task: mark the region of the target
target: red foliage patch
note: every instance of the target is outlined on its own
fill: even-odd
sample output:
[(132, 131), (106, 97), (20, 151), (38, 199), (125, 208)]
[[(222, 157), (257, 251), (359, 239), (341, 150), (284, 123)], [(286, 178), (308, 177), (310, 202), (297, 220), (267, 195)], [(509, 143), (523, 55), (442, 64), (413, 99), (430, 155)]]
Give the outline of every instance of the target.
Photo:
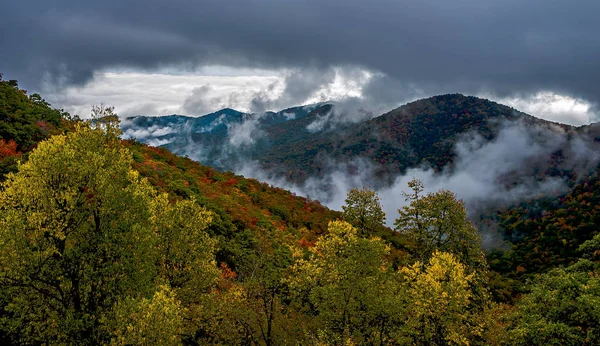
[(228, 181), (224, 183), (224, 185), (229, 187), (234, 185), (238, 184), (238, 180), (235, 178), (233, 177), (228, 180)]
[(17, 151), (17, 143), (13, 140), (12, 139), (7, 142), (5, 140), (1, 139), (0, 140), (0, 160), (9, 157), (15, 156), (20, 154), (21, 153)]
[(313, 241), (309, 241), (304, 237), (299, 241), (299, 245), (303, 248), (309, 248), (314, 246), (315, 244), (315, 242)]

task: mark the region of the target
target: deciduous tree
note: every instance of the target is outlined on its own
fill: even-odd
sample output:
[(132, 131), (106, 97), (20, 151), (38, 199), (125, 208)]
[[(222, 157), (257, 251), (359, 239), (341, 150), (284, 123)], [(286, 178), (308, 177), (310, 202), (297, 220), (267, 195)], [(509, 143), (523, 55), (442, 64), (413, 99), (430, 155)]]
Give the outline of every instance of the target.
[(2, 321), (4, 329), (10, 331), (19, 342), (55, 344), (59, 343), (78, 344), (106, 342), (99, 332), (99, 321), (122, 295), (147, 295), (154, 291), (155, 265), (154, 237), (149, 223), (151, 212), (150, 204), (154, 195), (152, 187), (131, 168), (131, 154), (120, 145), (116, 128), (95, 129), (85, 124), (79, 124), (73, 133), (55, 136), (39, 145), (26, 163), (20, 165), (17, 174), (9, 174), (0, 194), (0, 283), (5, 303)]
[(571, 267), (554, 269), (547, 273), (539, 275), (531, 284), (529, 290), (517, 304), (508, 327), (509, 339), (506, 344), (515, 345), (596, 345), (600, 343), (600, 274), (595, 264), (587, 260), (582, 260)]
[(167, 194), (161, 194), (151, 202), (152, 214), (151, 220), (156, 238), (158, 254), (157, 263), (159, 274), (172, 288), (182, 302), (186, 305), (196, 303), (201, 295), (213, 287), (219, 274), (215, 261), (215, 255), (216, 241), (210, 238), (205, 231), (212, 219), (212, 214), (204, 208), (199, 206), (194, 200), (182, 200), (171, 204)]
[(382, 209), (379, 198), (376, 192), (368, 188), (365, 187), (361, 189), (354, 188), (349, 191), (345, 200), (345, 205), (342, 206), (343, 213), (342, 214), (343, 220), (351, 224), (358, 229), (361, 234), (366, 235), (371, 235), (384, 225), (385, 218), (385, 214)]
[(304, 299), (317, 315), (320, 327), (315, 336), (325, 342), (337, 344), (348, 342), (382, 344), (390, 342), (399, 323), (403, 307), (399, 302), (401, 294), (395, 277), (396, 273), (385, 258), (390, 248), (379, 238), (366, 239), (358, 236), (358, 231), (347, 222), (336, 221), (329, 224), (329, 234), (320, 239), (310, 251), (312, 255), (306, 260), (300, 259), (294, 267), (294, 274), (290, 283), (300, 299)]
[(415, 179), (408, 183), (413, 192), (405, 195), (405, 199), (410, 203), (399, 210), (399, 216), (395, 222), (396, 230), (409, 236), (415, 246), (414, 254), (421, 263), (427, 263), (429, 259), (436, 250), (452, 253), (465, 265), (478, 267), (486, 262), (481, 249), (479, 232), (468, 220), (464, 204), (461, 200), (457, 200), (454, 194), (448, 190), (443, 190), (433, 193), (423, 194), (424, 187), (421, 181)]
[(183, 331), (184, 309), (174, 293), (167, 285), (162, 285), (151, 299), (143, 298), (136, 299), (129, 297), (117, 302), (109, 321), (105, 321), (106, 326), (110, 328), (109, 332), (113, 334), (110, 345), (119, 346), (124, 345), (169, 346), (182, 345), (181, 335)]
[(457, 260), (452, 254), (435, 251), (429, 261), (425, 266), (418, 262), (411, 266), (403, 268), (401, 272), (405, 279), (407, 303), (406, 323), (403, 327), (404, 332), (411, 340), (410, 344), (427, 345), (469, 345), (471, 341), (481, 335), (483, 326), (475, 322), (473, 312), (469, 308), (474, 297), (471, 284), (474, 275), (467, 273), (466, 267)]

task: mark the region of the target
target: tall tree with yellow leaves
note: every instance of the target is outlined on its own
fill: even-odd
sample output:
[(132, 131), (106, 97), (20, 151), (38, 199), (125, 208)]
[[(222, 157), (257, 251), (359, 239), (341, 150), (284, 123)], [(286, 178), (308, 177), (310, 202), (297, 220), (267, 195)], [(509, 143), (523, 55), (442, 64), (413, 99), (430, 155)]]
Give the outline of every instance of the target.
[(72, 344), (97, 343), (104, 341), (99, 333), (99, 321), (122, 294), (147, 295), (153, 291), (155, 274), (154, 259), (154, 239), (149, 221), (151, 214), (150, 204), (154, 195), (152, 187), (131, 168), (131, 154), (120, 145), (117, 128), (110, 126), (95, 129), (86, 124), (79, 124), (73, 133), (55, 136), (40, 144), (30, 155), (29, 161), (20, 165), (17, 174), (9, 174), (0, 194), (0, 284), (6, 304), (2, 323), (4, 329), (15, 333), (14, 337), (24, 343)]
[(399, 320), (403, 314), (403, 307), (399, 302), (401, 295), (395, 273), (386, 259), (390, 248), (379, 238), (366, 239), (358, 235), (358, 230), (346, 222), (336, 221), (329, 224), (329, 234), (320, 239), (310, 251), (312, 255), (307, 259), (300, 259), (295, 265), (290, 284), (298, 299), (302, 299), (317, 315), (319, 330), (313, 331), (315, 337), (323, 342), (334, 344), (349, 342), (361, 344), (385, 344), (390, 342), (399, 324)]
[(427, 264), (423, 265), (419, 262), (400, 271), (403, 276), (408, 306), (405, 323), (403, 329), (411, 344), (428, 345), (470, 345), (473, 339), (480, 337), (483, 331), (483, 324), (477, 323), (473, 310), (469, 308), (472, 303), (474, 296), (472, 285), (473, 275), (467, 273), (466, 267), (457, 260), (452, 254), (435, 251)]

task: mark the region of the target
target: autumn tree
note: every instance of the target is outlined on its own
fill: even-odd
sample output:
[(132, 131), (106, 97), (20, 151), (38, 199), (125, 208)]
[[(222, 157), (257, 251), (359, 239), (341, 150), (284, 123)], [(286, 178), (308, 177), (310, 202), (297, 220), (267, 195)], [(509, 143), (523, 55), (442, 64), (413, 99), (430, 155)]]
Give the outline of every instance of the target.
[(377, 231), (385, 223), (385, 214), (382, 209), (379, 198), (376, 192), (366, 187), (362, 188), (363, 189), (354, 188), (349, 191), (345, 200), (345, 205), (342, 206), (343, 213), (342, 214), (343, 220), (351, 224), (359, 230), (364, 235), (371, 235)]
[(0, 283), (6, 304), (1, 327), (16, 333), (15, 338), (24, 343), (97, 343), (103, 340), (99, 333), (99, 321), (121, 295), (148, 295), (154, 290), (154, 239), (149, 222), (151, 214), (150, 203), (154, 194), (150, 185), (131, 169), (131, 154), (120, 145), (117, 128), (94, 129), (81, 123), (75, 131), (66, 135), (58, 135), (40, 144), (31, 154), (28, 161), (20, 165), (17, 174), (9, 174), (0, 196)]
[(255, 250), (240, 266), (241, 274), (244, 281), (241, 285), (245, 292), (244, 309), (246, 313), (246, 323), (253, 328), (254, 332), (265, 345), (282, 344), (286, 333), (281, 330), (281, 322), (285, 319), (283, 302), (288, 285), (283, 280), (287, 269), (294, 262), (289, 248), (282, 237), (277, 238), (273, 236), (259, 235)]
[(406, 318), (403, 330), (411, 344), (428, 345), (469, 345), (475, 339), (481, 336), (483, 325), (477, 321), (473, 310), (469, 308), (475, 298), (471, 283), (475, 275), (467, 273), (467, 268), (458, 261), (456, 257), (449, 253), (440, 252), (436, 250), (426, 265), (418, 262), (401, 270), (404, 279), (407, 301)]
[(166, 285), (162, 285), (150, 299), (143, 297), (137, 298), (127, 297), (117, 302), (112, 312), (107, 320), (103, 321), (108, 334), (113, 334), (109, 344), (115, 346), (135, 345), (158, 346), (173, 346), (182, 344), (183, 323), (185, 314), (184, 309), (174, 292)]
[(215, 281), (219, 274), (215, 261), (215, 253), (216, 243), (205, 231), (212, 220), (212, 214), (193, 200), (182, 200), (171, 204), (167, 194), (161, 194), (152, 201), (151, 208), (152, 212), (151, 221), (154, 230), (157, 252), (157, 266), (159, 274), (172, 288), (182, 302), (187, 305), (197, 303), (200, 295), (205, 293), (214, 286)]
[(394, 277), (395, 273), (386, 259), (389, 249), (383, 241), (377, 238), (367, 239), (358, 236), (358, 231), (348, 223), (339, 221), (329, 223), (329, 234), (320, 239), (310, 251), (311, 255), (308, 259), (300, 259), (293, 268), (293, 273), (290, 284), (296, 293), (298, 299), (304, 300), (317, 315), (318, 323), (318, 330), (313, 332), (316, 338), (324, 342), (336, 344), (351, 342), (362, 344), (386, 344), (391, 340), (398, 325), (398, 319), (403, 313), (403, 306), (397, 303), (401, 293)]
[[(294, 262), (290, 245), (298, 240), (287, 232), (272, 230), (264, 230), (252, 238), (252, 247), (244, 250), (236, 260), (237, 271), (233, 276), (236, 280), (231, 280), (233, 271), (222, 263), (222, 277), (218, 288), (220, 292), (213, 296), (211, 301), (206, 304), (207, 311), (196, 314), (199, 318), (199, 328), (203, 337), (196, 341), (205, 344), (239, 344), (250, 343), (266, 345), (277, 345), (303, 342), (302, 316), (289, 308), (289, 294), (288, 284), (285, 280), (289, 268)], [(227, 284), (223, 285), (224, 278)]]
[(411, 252), (424, 268), (436, 251), (451, 253), (458, 261), (466, 266), (467, 273), (474, 275), (471, 283), (475, 295), (474, 304), (483, 309), (488, 301), (489, 293), (487, 289), (487, 276), (488, 268), (485, 256), (481, 248), (481, 240), (478, 231), (468, 219), (464, 203), (456, 198), (450, 190), (441, 190), (437, 192), (424, 194), (424, 184), (415, 178), (407, 184), (413, 192), (405, 195), (405, 200), (410, 203), (399, 210), (399, 216), (395, 221), (396, 231), (406, 235), (411, 241)]

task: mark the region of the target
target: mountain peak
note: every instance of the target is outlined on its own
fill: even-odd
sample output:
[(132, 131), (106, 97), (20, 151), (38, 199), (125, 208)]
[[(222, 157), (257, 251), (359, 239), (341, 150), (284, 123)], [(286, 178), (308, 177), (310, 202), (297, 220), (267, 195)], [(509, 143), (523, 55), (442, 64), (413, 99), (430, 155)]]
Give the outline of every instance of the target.
[(241, 112), (231, 108), (227, 107), (219, 110), (213, 113), (224, 114), (244, 114), (244, 112)]

